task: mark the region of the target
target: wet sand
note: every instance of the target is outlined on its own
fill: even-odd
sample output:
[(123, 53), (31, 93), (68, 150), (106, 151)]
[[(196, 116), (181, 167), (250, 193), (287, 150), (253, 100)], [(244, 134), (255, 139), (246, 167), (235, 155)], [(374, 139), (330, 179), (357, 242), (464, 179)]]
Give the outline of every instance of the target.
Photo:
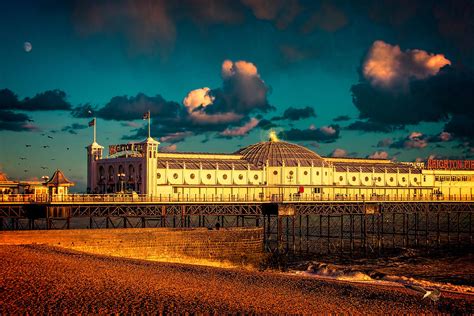
[(446, 312), (451, 313), (473, 313), (474, 296), (443, 292), (440, 301), (435, 303), (421, 299), (420, 295), (406, 288), (323, 280), (274, 272), (241, 271), (237, 270), (116, 258), (86, 254), (50, 247), (36, 246), (0, 246), (0, 314), (37, 313), (142, 313), (146, 312), (211, 313), (291, 313), (312, 314), (320, 312), (355, 313), (365, 314)]

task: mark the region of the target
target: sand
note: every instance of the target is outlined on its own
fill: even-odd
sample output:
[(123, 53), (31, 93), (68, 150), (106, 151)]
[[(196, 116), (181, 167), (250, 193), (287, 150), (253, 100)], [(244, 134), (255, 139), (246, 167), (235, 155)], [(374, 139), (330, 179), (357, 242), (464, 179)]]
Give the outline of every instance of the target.
[(422, 299), (418, 293), (402, 287), (392, 287), (336, 281), (328, 281), (276, 272), (249, 271), (179, 264), (163, 263), (86, 254), (47, 246), (32, 245), (28, 246), (0, 246), (0, 314), (37, 313), (148, 313), (166, 312), (185, 313), (232, 313), (311, 314), (325, 312), (362, 314), (446, 312), (451, 313), (473, 313), (474, 297), (462, 294), (442, 293), (441, 299), (437, 303)]

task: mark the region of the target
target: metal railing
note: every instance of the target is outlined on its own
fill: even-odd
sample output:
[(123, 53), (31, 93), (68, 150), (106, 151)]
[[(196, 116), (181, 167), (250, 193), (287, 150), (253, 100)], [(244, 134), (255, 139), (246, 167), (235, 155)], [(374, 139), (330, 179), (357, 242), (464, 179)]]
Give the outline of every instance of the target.
[(275, 202), (316, 202), (320, 201), (329, 202), (339, 202), (343, 201), (352, 202), (363, 202), (378, 201), (383, 202), (438, 201), (474, 201), (473, 196), (469, 194), (463, 195), (439, 195), (435, 194), (415, 195), (373, 195), (313, 194), (294, 194), (285, 196), (277, 194), (268, 196), (257, 195), (164, 195), (154, 196), (134, 194), (79, 194), (57, 195), (50, 196), (46, 195), (22, 194), (0, 194), (0, 203), (42, 203), (53, 202), (82, 203), (169, 203), (214, 203), (219, 202), (228, 203), (239, 202), (252, 203)]

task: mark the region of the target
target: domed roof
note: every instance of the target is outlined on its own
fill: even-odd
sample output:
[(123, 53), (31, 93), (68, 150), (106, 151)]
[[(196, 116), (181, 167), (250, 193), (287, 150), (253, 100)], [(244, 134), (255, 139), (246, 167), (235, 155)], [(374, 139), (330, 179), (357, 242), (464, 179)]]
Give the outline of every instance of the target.
[(261, 142), (242, 148), (235, 153), (243, 156), (244, 159), (258, 166), (262, 166), (268, 161), (268, 166), (282, 166), (283, 164), (286, 166), (296, 166), (300, 163), (300, 166), (321, 166), (327, 164), (321, 156), (310, 150), (302, 146), (295, 144), (282, 141), (268, 141), (266, 142)]

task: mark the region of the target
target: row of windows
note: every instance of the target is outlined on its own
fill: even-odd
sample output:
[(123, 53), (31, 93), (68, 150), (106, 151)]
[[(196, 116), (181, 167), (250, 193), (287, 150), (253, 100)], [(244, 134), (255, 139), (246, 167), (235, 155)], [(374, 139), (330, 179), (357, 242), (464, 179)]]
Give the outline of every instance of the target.
[[(273, 175), (278, 175), (278, 171), (276, 170), (274, 170), (273, 173)], [(289, 175), (291, 176), (295, 174), (294, 173), (293, 171), (289, 171)], [(303, 173), (305, 176), (308, 175), (308, 171), (304, 171)], [(318, 171), (316, 171), (316, 176), (319, 176), (320, 174), (320, 172)], [(327, 172), (325, 172), (325, 176), (327, 176)]]
[[(379, 176), (380, 177), (374, 177), (373, 180), (379, 182), (383, 181), (381, 180), (383, 179)], [(367, 175), (364, 179), (365, 182), (368, 182), (370, 178)], [(390, 177), (389, 180), (389, 182), (393, 182), (394, 181), (394, 177)], [(401, 180), (402, 182), (406, 182), (406, 177), (402, 177)], [(354, 175), (351, 180), (355, 182), (357, 179)], [(341, 176), (339, 178), (340, 181), (343, 181), (345, 177)], [(418, 182), (418, 178), (416, 177), (413, 178), (414, 182)], [(423, 180), (426, 181), (426, 179)]]
[[(178, 173), (174, 173), (173, 176), (174, 179), (178, 179), (179, 177)], [(196, 175), (193, 173), (191, 173), (189, 177), (192, 179), (195, 179)], [(239, 180), (243, 180), (244, 177), (243, 174), (239, 174), (238, 177)], [(212, 174), (208, 173), (206, 176), (207, 179), (211, 179), (212, 178)], [(227, 176), (229, 175), (225, 174), (221, 177), (225, 180), (229, 177)], [(157, 173), (157, 178), (160, 179), (161, 179), (162, 176), (161, 173)], [(256, 173), (254, 176), (255, 181), (259, 179), (259, 177)]]
[(474, 181), (474, 176), (470, 176), (464, 175), (466, 176), (435, 176), (435, 181), (470, 181)]

